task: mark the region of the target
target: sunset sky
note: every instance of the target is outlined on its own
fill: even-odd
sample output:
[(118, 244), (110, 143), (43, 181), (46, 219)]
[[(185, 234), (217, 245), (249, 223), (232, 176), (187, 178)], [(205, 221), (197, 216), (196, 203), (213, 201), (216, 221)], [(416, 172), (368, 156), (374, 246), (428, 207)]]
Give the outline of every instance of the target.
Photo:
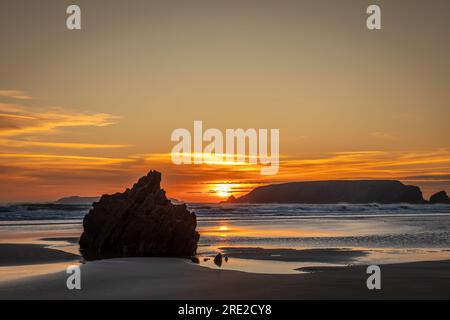
[[(232, 194), (237, 195), (261, 184), (290, 181), (341, 179), (398, 179), (406, 183), (421, 186), (426, 196), (435, 191), (450, 190), (450, 44), (448, 40), (450, 25), (450, 2), (446, 0), (425, 1), (408, 0), (386, 1), (336, 0), (320, 1), (255, 0), (241, 1), (121, 1), (1, 0), (0, 8), (0, 202), (45, 201), (73, 195), (90, 196), (122, 191), (151, 169), (163, 172), (163, 186), (171, 197), (188, 201), (218, 201)], [(202, 120), (205, 128), (280, 128), (281, 171), (275, 176), (261, 176), (257, 165), (172, 165), (170, 157), (172, 131), (178, 128), (192, 129), (194, 120)], [(66, 6), (77, 3), (82, 9), (82, 31), (68, 31), (65, 26)], [(383, 30), (370, 32), (365, 25), (367, 6), (375, 3), (381, 5)]]

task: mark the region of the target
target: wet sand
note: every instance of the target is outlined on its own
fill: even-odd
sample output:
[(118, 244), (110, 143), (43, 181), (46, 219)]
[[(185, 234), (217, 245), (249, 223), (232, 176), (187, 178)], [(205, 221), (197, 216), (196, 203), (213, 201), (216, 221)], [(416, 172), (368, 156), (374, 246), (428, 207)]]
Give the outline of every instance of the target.
[[(155, 258), (126, 258), (89, 262), (81, 266), (82, 276), (82, 291), (71, 291), (66, 288), (67, 275), (65, 270), (68, 265), (79, 264), (80, 257), (65, 250), (64, 243), (72, 247), (77, 241), (77, 237), (35, 239), (40, 243), (28, 244), (0, 244), (0, 299), (210, 299), (387, 299), (450, 299), (450, 261), (420, 262), (382, 265), (382, 291), (369, 291), (366, 286), (367, 275), (365, 266), (352, 266), (348, 267), (324, 266), (319, 263), (337, 263), (346, 264), (366, 253), (363, 251), (344, 249), (309, 249), (305, 250), (249, 248), (221, 248), (230, 258), (230, 262), (237, 258), (296, 262), (307, 261), (316, 261), (319, 265), (298, 269), (305, 273), (293, 274), (260, 274), (210, 268), (195, 264), (185, 259)], [(56, 248), (48, 247), (49, 243), (54, 244)]]
[(58, 262), (76, 261), (80, 259), (80, 256), (70, 253), (58, 250), (48, 248), (44, 245), (40, 244), (0, 244), (0, 267), (11, 266), (17, 266), (41, 264), (60, 263)]
[(53, 237), (49, 238), (43, 238), (39, 239), (39, 240), (47, 242), (66, 242), (72, 244), (78, 244), (79, 242), (80, 237)]
[(342, 249), (331, 248), (329, 249), (324, 248), (316, 249), (305, 249), (301, 250), (295, 249), (271, 249), (248, 247), (219, 247), (223, 254), (230, 257), (237, 258), (260, 260), (282, 261), (289, 262), (312, 262), (340, 264), (348, 264), (358, 259), (359, 258), (368, 254), (366, 251), (340, 248)]
[(71, 291), (66, 288), (67, 273), (63, 272), (30, 278), (0, 283), (0, 299), (450, 299), (450, 261), (426, 262), (391, 265), (382, 266), (382, 291), (369, 291), (366, 286), (366, 268), (362, 266), (328, 270), (319, 273), (292, 275), (275, 275), (253, 274), (235, 271), (215, 270), (199, 266), (181, 259), (155, 258), (131, 258), (91, 262), (81, 266), (82, 278), (82, 289), (78, 291)]

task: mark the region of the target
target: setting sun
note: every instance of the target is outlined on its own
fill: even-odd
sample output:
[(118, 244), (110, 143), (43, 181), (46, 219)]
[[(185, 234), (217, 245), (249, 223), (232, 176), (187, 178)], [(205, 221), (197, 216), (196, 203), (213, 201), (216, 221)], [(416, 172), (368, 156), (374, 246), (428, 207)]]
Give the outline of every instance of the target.
[(222, 197), (229, 197), (231, 194), (231, 186), (230, 186), (226, 184), (219, 184), (215, 186), (214, 190), (217, 196)]

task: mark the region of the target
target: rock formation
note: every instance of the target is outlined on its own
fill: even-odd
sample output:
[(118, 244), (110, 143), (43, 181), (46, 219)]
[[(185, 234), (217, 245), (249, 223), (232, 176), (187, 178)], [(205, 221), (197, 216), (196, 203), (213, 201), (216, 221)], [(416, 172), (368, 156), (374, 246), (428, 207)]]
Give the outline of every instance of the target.
[(74, 196), (70, 196), (72, 197), (68, 197), (62, 198), (56, 201), (57, 204), (91, 204), (95, 202), (99, 201), (100, 198), (98, 197), (86, 197)]
[(221, 253), (219, 253), (215, 256), (214, 261), (214, 262), (217, 266), (221, 267), (223, 259), (223, 257)]
[(166, 198), (165, 191), (160, 188), (161, 174), (156, 171), (151, 171), (148, 175), (141, 178), (134, 186), (123, 193), (102, 196), (98, 203), (94, 203), (93, 208), (84, 219), (83, 223), (84, 231), (80, 239), (80, 247), (83, 257), (88, 260), (123, 257), (188, 257), (193, 256), (196, 252), (199, 234), (196, 230), (196, 216), (188, 211), (185, 205), (174, 205)]
[(450, 204), (450, 199), (445, 191), (441, 191), (431, 196), (430, 201), (431, 204)]
[(227, 202), (242, 203), (294, 203), (317, 204), (325, 204), (348, 203), (354, 204), (375, 203), (385, 204), (404, 203), (419, 204), (426, 203), (419, 188), (414, 186), (408, 186), (398, 181), (384, 180), (360, 180), (350, 181), (326, 181), (296, 182), (281, 184), (277, 184), (259, 187), (247, 194), (239, 198), (230, 200)]

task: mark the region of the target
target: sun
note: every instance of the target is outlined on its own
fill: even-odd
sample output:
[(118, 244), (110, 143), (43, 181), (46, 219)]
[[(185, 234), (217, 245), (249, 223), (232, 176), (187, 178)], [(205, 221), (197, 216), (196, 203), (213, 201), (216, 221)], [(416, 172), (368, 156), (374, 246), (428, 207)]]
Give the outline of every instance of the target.
[(215, 191), (216, 195), (223, 198), (228, 197), (232, 194), (232, 191), (230, 186), (226, 184), (217, 184), (214, 188), (214, 193)]

